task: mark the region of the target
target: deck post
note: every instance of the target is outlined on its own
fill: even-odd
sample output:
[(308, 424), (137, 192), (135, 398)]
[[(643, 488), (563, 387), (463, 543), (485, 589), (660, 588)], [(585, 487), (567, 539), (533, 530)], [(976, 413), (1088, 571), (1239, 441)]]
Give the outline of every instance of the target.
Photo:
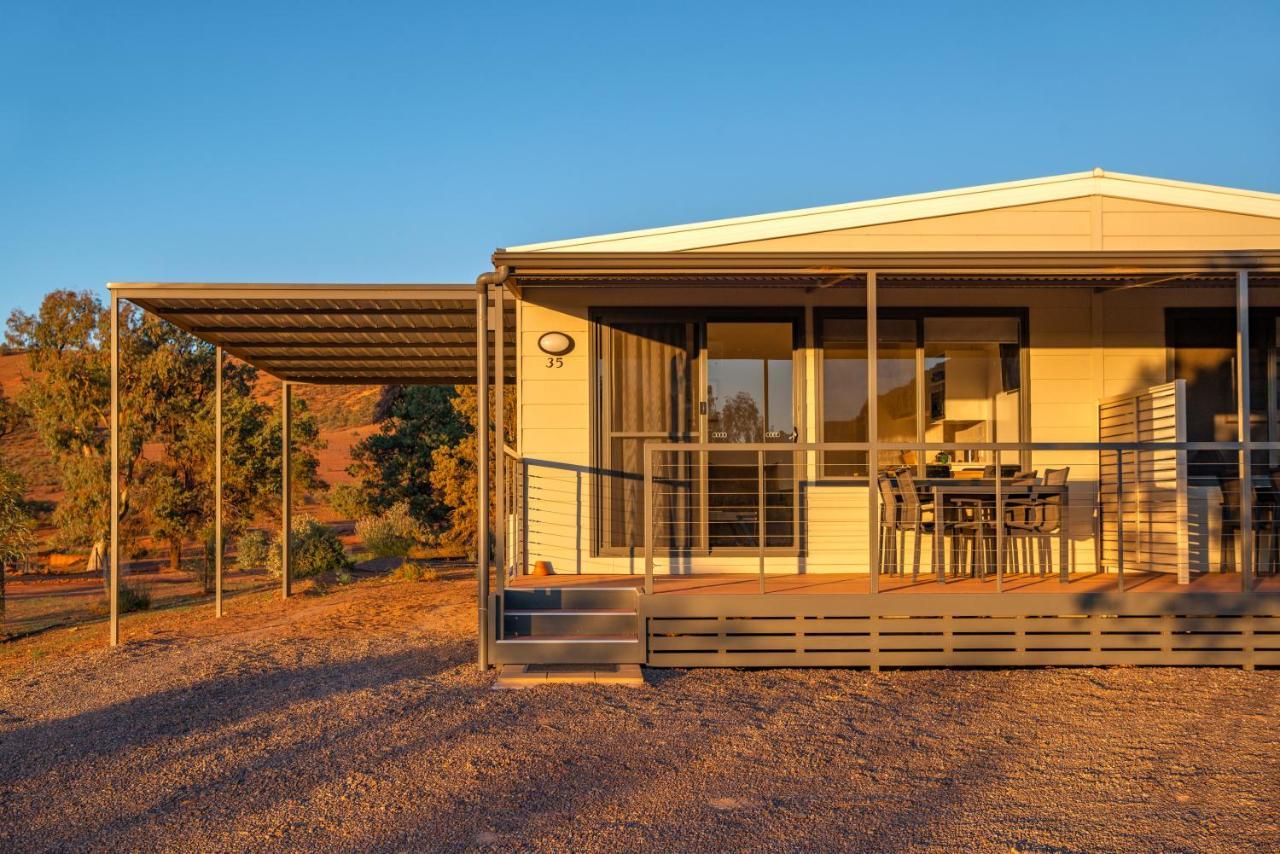
[(477, 387), (476, 398), (477, 411), (476, 420), (477, 523), (476, 557), (477, 561), (478, 665), (483, 671), (488, 669), (488, 608), (489, 590), (488, 579), (490, 539), (489, 534), (489, 412), (488, 295), (489, 287), (487, 281), (477, 283), (476, 300), (476, 355)]
[(649, 446), (643, 446), (643, 469), (644, 485), (643, 494), (644, 516), (644, 555), (645, 575), (644, 588), (646, 595), (653, 595), (653, 576), (654, 568), (653, 551), (654, 541), (653, 526), (654, 504), (652, 496), (653, 486), (653, 457), (654, 451)]
[(1116, 499), (1117, 509), (1116, 514), (1117, 560), (1118, 592), (1123, 593), (1125, 589), (1125, 582), (1124, 578), (1125, 562), (1124, 547), (1125, 543), (1124, 522), (1125, 513), (1124, 504), (1124, 451), (1119, 449), (1116, 453)]
[(765, 480), (764, 450), (757, 450), (757, 461), (758, 499), (757, 505), (758, 521), (758, 555), (759, 589), (760, 594), (766, 594), (766, 577), (765, 570), (767, 526), (766, 521)]
[(879, 592), (880, 546), (880, 514), (878, 480), (878, 327), (877, 316), (878, 312), (877, 273), (869, 270), (866, 274), (866, 300), (868, 451), (868, 543), (870, 592), (873, 596)]
[(111, 481), (110, 496), (109, 547), (110, 551), (109, 582), (109, 644), (113, 647), (120, 644), (119, 625), (120, 561), (119, 530), (120, 489), (119, 480), (120, 433), (119, 368), (120, 355), (119, 302), (118, 297), (112, 292), (110, 299), (111, 350), (110, 355), (110, 477)]
[(1250, 304), (1248, 271), (1237, 271), (1236, 292), (1237, 301), (1236, 312), (1237, 413), (1239, 452), (1240, 509), (1239, 548), (1242, 591), (1248, 593), (1252, 588), (1253, 556), (1253, 496), (1250, 409), (1251, 411), (1249, 364), (1250, 347), (1249, 334), (1249, 308)]
[[(1003, 592), (1003, 582), (1005, 565), (1004, 556), (1005, 541), (1003, 528), (1004, 504), (1000, 450), (995, 450), (994, 455), (996, 461), (995, 474), (995, 519), (996, 577), (996, 592)], [(940, 536), (942, 527), (935, 522), (935, 537)]]
[(291, 453), (292, 435), (292, 385), (288, 380), (282, 380), (281, 415), (281, 474), (282, 478), (281, 501), (281, 594), (283, 599), (287, 599), (291, 594), (292, 552), (291, 545), (292, 511)]
[(494, 486), (497, 523), (494, 530), (495, 578), (497, 592), (501, 594), (504, 589), (507, 569), (506, 552), (506, 530), (507, 526), (505, 437), (504, 418), (505, 413), (504, 340), (505, 314), (505, 286), (499, 285), (494, 288), (494, 303), (496, 319), (494, 323), (494, 425), (495, 471)]
[(214, 557), (215, 617), (223, 617), (223, 518), (222, 509), (223, 487), (223, 407), (222, 403), (223, 389), (223, 352), (221, 346), (216, 346), (215, 351), (215, 370), (214, 419), (215, 425), (214, 448)]

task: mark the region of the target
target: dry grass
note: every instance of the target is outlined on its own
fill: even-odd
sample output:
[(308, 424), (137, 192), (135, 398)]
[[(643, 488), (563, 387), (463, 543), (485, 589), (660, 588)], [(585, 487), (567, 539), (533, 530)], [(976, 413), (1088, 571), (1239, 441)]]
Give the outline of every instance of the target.
[(0, 849), (441, 849), (497, 848), (716, 850), (1275, 850), (1280, 847), (1280, 673), (1211, 669), (858, 672), (829, 670), (711, 670), (651, 672), (647, 689), (553, 686), (523, 692), (496, 692), (474, 666), (474, 591), (463, 571), (432, 585), (372, 580), (282, 603), (268, 592), (239, 595), (222, 621), (210, 619), (208, 606), (129, 615), (123, 649), (105, 650), (101, 625), (0, 644)]

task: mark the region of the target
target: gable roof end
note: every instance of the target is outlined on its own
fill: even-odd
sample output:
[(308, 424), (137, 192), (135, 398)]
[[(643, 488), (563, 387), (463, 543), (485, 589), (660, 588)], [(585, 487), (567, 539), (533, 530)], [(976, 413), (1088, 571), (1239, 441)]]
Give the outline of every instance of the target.
[(1280, 194), (1253, 191), (1095, 170), (1077, 173), (789, 211), (507, 247), (506, 252), (666, 252), (709, 248), (723, 245), (965, 213), (1097, 195), (1280, 219)]

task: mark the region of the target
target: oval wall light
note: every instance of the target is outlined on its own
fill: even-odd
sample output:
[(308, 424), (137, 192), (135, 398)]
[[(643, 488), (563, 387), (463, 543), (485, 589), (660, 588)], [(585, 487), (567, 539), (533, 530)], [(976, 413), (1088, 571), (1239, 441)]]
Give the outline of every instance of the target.
[(542, 335), (538, 340), (538, 348), (547, 354), (554, 356), (562, 356), (570, 352), (574, 346), (574, 342), (572, 338), (562, 332), (549, 332)]

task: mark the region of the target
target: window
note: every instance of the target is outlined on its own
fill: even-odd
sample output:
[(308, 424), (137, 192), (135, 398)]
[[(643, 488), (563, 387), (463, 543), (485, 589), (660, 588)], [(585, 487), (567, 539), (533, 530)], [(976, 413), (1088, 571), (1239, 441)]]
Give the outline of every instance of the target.
[[(917, 442), (971, 444), (1020, 441), (1023, 437), (1022, 338), (1024, 322), (1020, 314), (961, 315), (935, 311), (909, 312), (883, 309), (878, 325), (878, 441), (898, 443)], [(820, 316), (817, 328), (822, 355), (822, 439), (827, 442), (867, 442), (866, 316)], [(866, 453), (850, 451), (831, 451), (824, 454), (824, 477), (866, 477)], [(952, 461), (960, 464), (990, 461), (990, 452), (961, 450), (952, 454)], [(880, 465), (897, 465), (911, 458), (898, 451), (881, 451)]]

